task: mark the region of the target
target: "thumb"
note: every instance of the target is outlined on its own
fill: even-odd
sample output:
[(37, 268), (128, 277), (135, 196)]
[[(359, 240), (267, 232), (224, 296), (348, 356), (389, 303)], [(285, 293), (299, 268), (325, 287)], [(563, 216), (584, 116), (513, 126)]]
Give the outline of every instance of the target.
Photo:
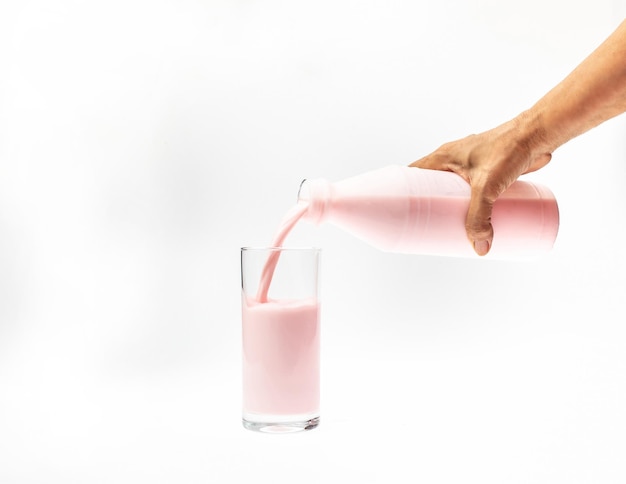
[(487, 255), (492, 245), (493, 237), (493, 228), (491, 222), (492, 211), (494, 202), (485, 197), (481, 189), (472, 185), (471, 197), (466, 220), (466, 230), (468, 238), (472, 244), (476, 253), (481, 256)]

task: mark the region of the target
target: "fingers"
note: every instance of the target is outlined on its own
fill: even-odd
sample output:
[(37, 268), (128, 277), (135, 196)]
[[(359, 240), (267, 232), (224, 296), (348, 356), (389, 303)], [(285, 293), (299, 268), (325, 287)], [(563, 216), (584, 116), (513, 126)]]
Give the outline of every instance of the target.
[(446, 170), (443, 166), (443, 161), (439, 155), (438, 157), (435, 153), (425, 157), (410, 164), (409, 166), (427, 169), (433, 169)]
[(493, 201), (485, 197), (482, 190), (476, 186), (472, 186), (471, 198), (466, 220), (466, 229), (467, 235), (475, 250), (478, 255), (483, 256), (488, 253), (492, 245), (494, 232), (491, 221), (493, 206)]
[(432, 153), (410, 164), (409, 166), (419, 168), (453, 172), (460, 176), (469, 183), (469, 176), (465, 161), (466, 155), (458, 152), (458, 145), (464, 141), (460, 142), (448, 143), (442, 146)]
[[(466, 229), (467, 235), (474, 248), (475, 252), (481, 256), (486, 255), (489, 251), (491, 247), (493, 238), (493, 229), (491, 223), (491, 217), (493, 202), (488, 199), (484, 196), (484, 189), (479, 188), (479, 184), (471, 184), (472, 188), (470, 203), (466, 221)], [(441, 148), (433, 153), (410, 164), (411, 167), (449, 171), (453, 171), (463, 177), (466, 181), (470, 182), (469, 177), (460, 163), (451, 163), (449, 154)]]
[(451, 143), (440, 147), (436, 150), (428, 155), (410, 164), (409, 166), (427, 169), (433, 169), (447, 171), (451, 171), (450, 166), (455, 157), (452, 154), (450, 148)]
[(524, 166), (531, 171), (544, 165), (551, 159), (549, 154), (537, 157), (532, 165), (526, 162), (527, 158), (510, 149), (510, 143), (496, 143), (493, 139), (493, 134), (488, 133), (481, 135), (471, 135), (455, 142), (445, 144), (429, 155), (410, 164), (414, 167), (447, 171), (453, 171), (471, 185), (471, 196), (466, 221), (466, 230), (467, 236), (477, 254), (484, 257), (492, 247), (494, 233), (491, 221), (494, 202), (499, 196), (521, 173), (516, 172), (516, 166)]

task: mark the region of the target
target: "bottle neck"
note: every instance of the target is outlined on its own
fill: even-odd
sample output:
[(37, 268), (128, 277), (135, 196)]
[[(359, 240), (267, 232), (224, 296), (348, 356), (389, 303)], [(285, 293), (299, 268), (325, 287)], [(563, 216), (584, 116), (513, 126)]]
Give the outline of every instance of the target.
[(324, 220), (326, 216), (327, 210), (331, 197), (331, 185), (326, 179), (316, 179), (310, 180), (306, 179), (301, 183), (298, 195), (298, 203), (308, 203), (307, 211), (303, 218), (317, 225), (321, 224)]

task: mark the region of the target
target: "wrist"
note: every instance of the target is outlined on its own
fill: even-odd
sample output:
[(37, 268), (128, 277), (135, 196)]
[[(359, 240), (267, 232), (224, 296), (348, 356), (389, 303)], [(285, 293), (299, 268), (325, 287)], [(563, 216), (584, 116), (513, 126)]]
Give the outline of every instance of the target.
[(523, 112), (513, 119), (518, 131), (519, 140), (526, 146), (529, 152), (537, 155), (544, 154), (551, 154), (560, 144), (554, 135), (546, 125), (545, 117), (540, 112), (530, 109)]

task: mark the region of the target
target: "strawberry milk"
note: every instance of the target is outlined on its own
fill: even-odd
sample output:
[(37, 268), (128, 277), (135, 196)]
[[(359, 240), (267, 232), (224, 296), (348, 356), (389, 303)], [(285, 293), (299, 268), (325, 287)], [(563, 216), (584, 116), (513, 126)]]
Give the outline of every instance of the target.
[(244, 420), (266, 423), (280, 423), (285, 425), (295, 422), (309, 422), (317, 418), (319, 414), (320, 367), (319, 348), (320, 341), (319, 320), (320, 307), (318, 300), (278, 301), (270, 301), (263, 303), (243, 299), (242, 313), (243, 325), (243, 408)]

